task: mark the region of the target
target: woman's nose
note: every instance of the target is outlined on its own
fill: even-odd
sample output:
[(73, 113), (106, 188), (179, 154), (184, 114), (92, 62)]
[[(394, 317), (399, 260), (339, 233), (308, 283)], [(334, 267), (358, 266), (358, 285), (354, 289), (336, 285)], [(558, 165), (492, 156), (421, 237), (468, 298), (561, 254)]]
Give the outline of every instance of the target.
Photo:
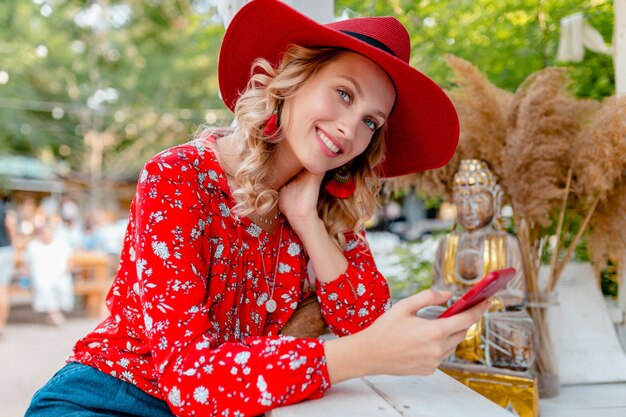
[(354, 139), (357, 130), (358, 124), (357, 117), (351, 115), (347, 115), (339, 119), (338, 129), (341, 134), (343, 139), (350, 140)]

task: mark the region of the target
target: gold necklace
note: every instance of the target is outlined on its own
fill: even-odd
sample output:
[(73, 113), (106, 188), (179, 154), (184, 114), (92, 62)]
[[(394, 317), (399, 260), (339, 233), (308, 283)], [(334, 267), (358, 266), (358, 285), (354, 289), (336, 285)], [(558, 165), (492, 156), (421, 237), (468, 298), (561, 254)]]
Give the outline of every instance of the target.
[[(263, 258), (262, 264), (263, 270), (265, 277), (265, 281), (269, 291), (268, 299), (265, 303), (265, 308), (268, 313), (273, 313), (277, 308), (277, 304), (273, 297), (274, 289), (276, 284), (279, 261), (280, 252), (281, 248), (283, 231), (284, 223), (282, 223), (279, 232), (279, 241), (277, 250), (275, 267), (274, 272), (271, 289), (268, 283), (268, 277), (265, 265), (265, 261)], [(259, 235), (257, 237), (262, 254), (263, 252), (263, 246)]]

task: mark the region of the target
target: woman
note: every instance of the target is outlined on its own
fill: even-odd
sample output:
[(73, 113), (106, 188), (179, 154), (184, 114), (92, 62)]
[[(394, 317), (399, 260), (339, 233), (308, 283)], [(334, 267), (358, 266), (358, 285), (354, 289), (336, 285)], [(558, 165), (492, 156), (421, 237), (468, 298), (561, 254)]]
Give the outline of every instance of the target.
[(74, 306), (74, 295), (70, 270), (71, 249), (67, 240), (56, 234), (55, 226), (49, 219), (46, 222), (36, 228), (34, 238), (28, 244), (24, 253), (24, 261), (32, 281), (33, 293), (33, 309), (38, 312), (45, 313), (47, 323), (58, 327), (66, 321), (63, 312), (70, 312)]
[(3, 336), (5, 327), (8, 320), (10, 306), (9, 287), (14, 271), (14, 251), (12, 243), (15, 239), (17, 233), (14, 216), (9, 210), (9, 201), (8, 196), (3, 195), (3, 190), (0, 189), (0, 340)]
[[(203, 132), (192, 142), (163, 152), (147, 163), (140, 176), (118, 272), (107, 300), (110, 315), (95, 331), (77, 343), (68, 365), (35, 395), (27, 416), (76, 414), (88, 416), (95, 411), (139, 415), (258, 415), (278, 406), (322, 396), (331, 385), (349, 378), (372, 374), (429, 374), (450, 353), (487, 306), (481, 305), (457, 316), (436, 322), (423, 320), (414, 315), (421, 307), (446, 302), (450, 295), (427, 291), (389, 307), (389, 292), (383, 277), (378, 273), (362, 232), (364, 222), (372, 215), (379, 175), (392, 176), (444, 165), (453, 154), (458, 138), (458, 119), (447, 97), (436, 85), (408, 65), (409, 35), (399, 22), (391, 17), (354, 19), (321, 26), (276, 0), (254, 0), (242, 8), (227, 28), (219, 59), (220, 90), (225, 104), (234, 111), (238, 126), (231, 131)], [(343, 337), (327, 341), (311, 338), (296, 338), (279, 334), (308, 290), (307, 264), (311, 264), (323, 315), (333, 332)]]

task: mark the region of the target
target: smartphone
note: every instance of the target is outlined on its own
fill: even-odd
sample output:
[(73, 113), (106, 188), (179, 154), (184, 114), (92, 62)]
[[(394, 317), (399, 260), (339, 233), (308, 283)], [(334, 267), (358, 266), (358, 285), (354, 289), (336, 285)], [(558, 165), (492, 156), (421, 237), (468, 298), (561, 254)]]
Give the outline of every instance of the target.
[(439, 318), (445, 318), (459, 313), (491, 297), (508, 284), (514, 278), (516, 271), (514, 268), (506, 268), (508, 269), (497, 270), (489, 273), (482, 279), (472, 287), (460, 298), (437, 317)]

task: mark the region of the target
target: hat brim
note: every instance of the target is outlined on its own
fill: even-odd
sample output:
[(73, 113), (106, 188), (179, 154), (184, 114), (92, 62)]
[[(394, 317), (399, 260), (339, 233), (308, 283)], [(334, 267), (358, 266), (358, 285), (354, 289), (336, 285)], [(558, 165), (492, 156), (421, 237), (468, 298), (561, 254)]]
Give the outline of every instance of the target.
[(295, 44), (306, 47), (334, 47), (348, 49), (370, 58), (386, 71), (396, 86), (397, 96), (395, 107), (387, 122), (388, 128), (386, 135), (386, 157), (378, 168), (383, 177), (394, 177), (443, 166), (452, 158), (457, 146), (459, 134), (458, 116), (450, 100), (440, 87), (429, 78), (400, 59), (353, 37), (318, 23), (279, 1), (273, 0), (254, 0), (245, 6), (234, 16), (225, 34), (219, 55), (218, 76), (221, 96), (226, 106), (233, 111), (237, 100), (249, 81), (251, 65), (256, 58), (264, 58), (274, 65), (278, 64), (288, 45)]

